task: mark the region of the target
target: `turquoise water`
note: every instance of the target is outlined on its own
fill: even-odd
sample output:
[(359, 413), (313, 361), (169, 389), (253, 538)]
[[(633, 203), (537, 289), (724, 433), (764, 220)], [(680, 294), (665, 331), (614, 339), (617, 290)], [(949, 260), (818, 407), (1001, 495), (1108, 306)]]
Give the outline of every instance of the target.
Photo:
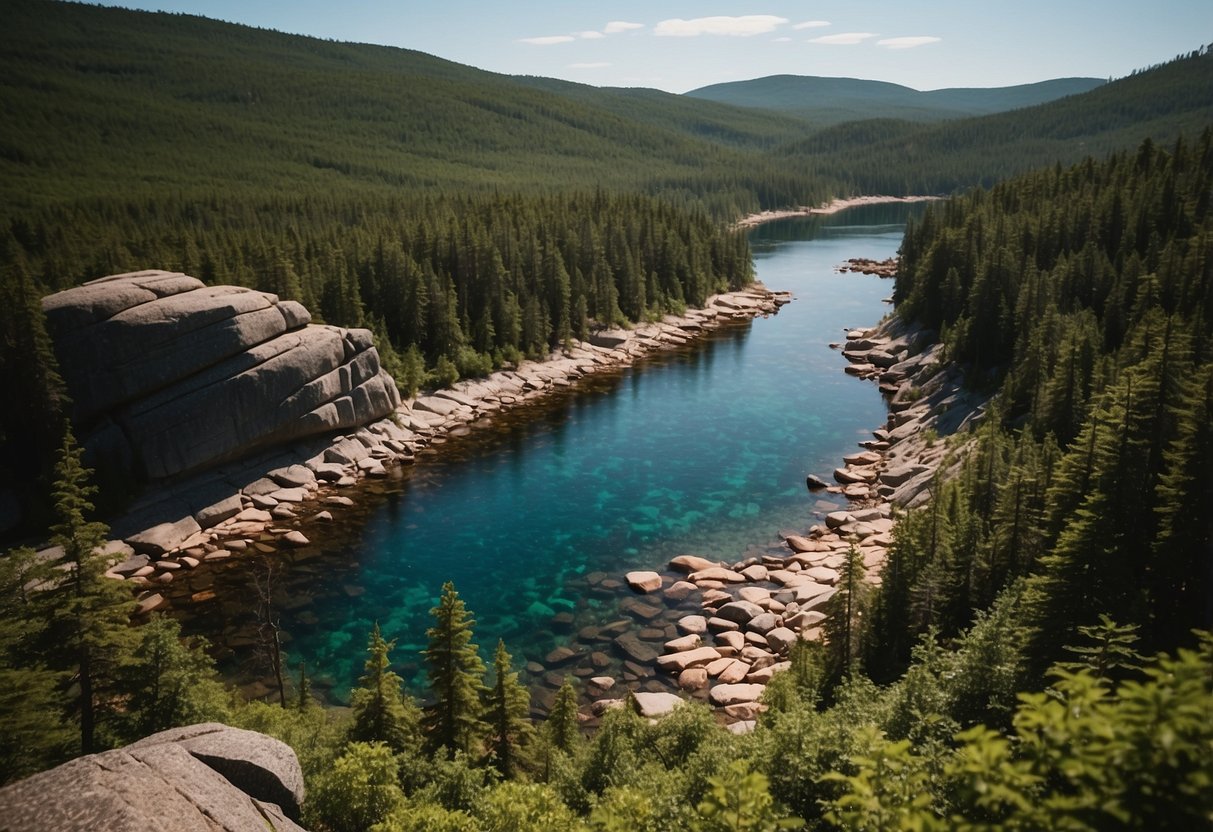
[[(276, 569), (278, 608), (291, 662), (305, 660), (329, 696), (339, 701), (360, 673), (366, 636), (374, 620), (397, 645), (392, 657), (409, 683), (421, 684), (419, 654), (441, 584), (451, 579), (476, 617), (477, 641), (488, 654), (499, 638), (539, 677), (543, 658), (553, 647), (573, 640), (578, 629), (618, 618), (619, 594), (592, 585), (632, 568), (662, 568), (671, 556), (687, 552), (731, 561), (779, 543), (779, 530), (803, 530), (840, 502), (808, 493), (804, 483), (809, 472), (825, 476), (885, 419), (885, 409), (874, 386), (844, 375), (842, 358), (827, 345), (842, 338), (844, 328), (872, 324), (886, 312), (892, 281), (834, 273), (834, 266), (851, 257), (884, 258), (895, 253), (909, 208), (897, 206), (857, 209), (826, 218), (788, 220), (758, 228), (751, 234), (758, 276), (769, 288), (792, 291), (796, 299), (774, 316), (734, 326), (682, 351), (669, 353), (471, 430), (360, 501), (359, 512), (336, 524), (312, 551), (286, 558)], [(240, 658), (239, 620), (210, 636)], [(241, 578), (238, 567), (222, 574), (233, 585)], [(231, 598), (229, 613), (243, 602)]]

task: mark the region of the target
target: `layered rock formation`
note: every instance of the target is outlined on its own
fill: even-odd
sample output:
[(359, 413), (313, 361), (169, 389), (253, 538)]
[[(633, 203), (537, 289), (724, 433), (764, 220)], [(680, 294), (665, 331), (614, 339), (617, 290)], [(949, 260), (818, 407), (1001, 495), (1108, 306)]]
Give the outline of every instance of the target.
[(310, 314), (302, 305), (262, 292), (231, 286), (209, 287), (191, 276), (161, 271), (142, 271), (103, 278), (44, 298), (43, 303), (61, 369), (74, 403), (74, 421), (92, 461), (124, 469), (140, 480), (159, 480), (206, 468), (265, 447), (316, 434), (349, 429), (390, 414), (400, 402), (393, 380), (381, 369), (369, 330), (310, 325)]
[(0, 789), (0, 826), (8, 832), (40, 832), (51, 829), (66, 832), (170, 830), (174, 832), (270, 830), (277, 832), (305, 832), (297, 823), (304, 794), (302, 771), (294, 752), (282, 742), (261, 734), (211, 722), (162, 732), (123, 748), (82, 757)]

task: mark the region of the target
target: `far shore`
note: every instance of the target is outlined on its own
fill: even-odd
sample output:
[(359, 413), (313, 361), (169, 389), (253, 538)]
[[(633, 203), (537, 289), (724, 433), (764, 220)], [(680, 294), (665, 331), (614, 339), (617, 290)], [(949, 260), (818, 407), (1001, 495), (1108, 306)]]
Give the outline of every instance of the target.
[(763, 211), (749, 215), (737, 221), (734, 227), (740, 229), (751, 228), (769, 222), (794, 217), (816, 215), (830, 215), (849, 208), (867, 205), (881, 204), (912, 203), (941, 200), (947, 198), (942, 196), (920, 195), (902, 197), (892, 196), (875, 195), (844, 198), (838, 198), (821, 206), (813, 207), (804, 206), (796, 208)]

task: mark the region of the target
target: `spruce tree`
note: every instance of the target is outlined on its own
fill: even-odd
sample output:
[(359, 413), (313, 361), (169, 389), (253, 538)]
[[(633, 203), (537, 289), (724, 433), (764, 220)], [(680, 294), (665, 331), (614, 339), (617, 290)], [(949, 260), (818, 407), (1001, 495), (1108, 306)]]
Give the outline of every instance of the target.
[(352, 742), (383, 742), (397, 754), (419, 748), (419, 713), (411, 698), (402, 692), (402, 679), (390, 669), (389, 654), (395, 643), (384, 640), (376, 621), (368, 640), (365, 671), (351, 697), (354, 719), (347, 738)]
[(57, 478), (54, 493), (57, 522), (52, 528), (52, 542), (64, 548), (64, 561), (69, 567), (60, 590), (67, 595), (56, 615), (65, 652), (69, 656), (78, 691), (73, 710), (80, 720), (80, 753), (91, 753), (99, 747), (98, 731), (117, 704), (113, 693), (125, 665), (130, 662), (139, 636), (129, 623), (135, 604), (128, 588), (121, 583), (105, 576), (106, 558), (99, 552), (109, 531), (105, 524), (85, 519), (94, 510), (89, 498), (97, 489), (87, 482), (91, 471), (81, 463), (82, 452), (69, 428), (65, 428), (63, 443), (56, 469)]
[(430, 750), (444, 750), (449, 760), (453, 759), (457, 750), (468, 752), (480, 730), (479, 713), (485, 666), (472, 639), (474, 620), (467, 611), (452, 582), (447, 581), (443, 586), (439, 604), (430, 610), (436, 624), (426, 631), (430, 642), (424, 653), (427, 663), (427, 674), (434, 702), (425, 711), (423, 722)]
[(503, 640), (499, 640), (494, 656), (495, 683), (489, 692), (483, 718), (488, 728), (487, 747), (488, 759), (504, 778), (514, 778), (525, 759), (526, 752), (535, 735), (535, 731), (528, 717), (530, 699), (528, 691), (518, 680), (518, 674), (511, 669), (511, 656), (506, 650)]
[(208, 721), (224, 721), (229, 715), (227, 691), (217, 677), (212, 660), (206, 652), (207, 645), (205, 638), (183, 643), (179, 622), (171, 618), (158, 616), (136, 631), (139, 639), (128, 664), (123, 667), (120, 689), (126, 702), (121, 721), (124, 727), (122, 740), (130, 741), (173, 727)]
[(578, 716), (577, 695), (569, 676), (565, 676), (557, 693), (552, 708), (543, 726), (543, 733), (551, 746), (566, 753), (573, 753), (580, 743), (582, 738), (579, 727)]
[(34, 550), (22, 547), (0, 555), (0, 738), (0, 785), (50, 767), (66, 757), (73, 744), (75, 728), (65, 721), (60, 690), (65, 674), (47, 667), (41, 655), (45, 651), (43, 639), (47, 625), (48, 594), (44, 588), (50, 572), (46, 564), (39, 561)]
[(855, 545), (851, 545), (842, 564), (835, 594), (827, 603), (825, 610), (827, 617), (823, 625), (832, 673), (839, 679), (850, 678), (854, 671), (861, 642), (863, 615), (868, 588), (864, 581), (865, 572), (861, 553)]

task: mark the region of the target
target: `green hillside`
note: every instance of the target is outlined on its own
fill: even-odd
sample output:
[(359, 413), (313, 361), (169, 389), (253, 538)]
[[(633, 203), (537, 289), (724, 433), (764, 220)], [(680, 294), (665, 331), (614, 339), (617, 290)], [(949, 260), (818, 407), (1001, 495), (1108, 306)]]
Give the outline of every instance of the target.
[(875, 120), (838, 125), (774, 152), (785, 165), (844, 180), (848, 190), (867, 193), (945, 193), (976, 184), (988, 185), (1033, 168), (1074, 162), (1135, 145), (1146, 137), (1168, 144), (1181, 134), (1194, 137), (1213, 122), (1213, 53), (1204, 49), (1107, 84), (1083, 94), (1024, 109), (933, 125), (915, 125), (905, 121)]
[(731, 105), (784, 113), (804, 119), (817, 128), (874, 117), (902, 119), (919, 122), (932, 122), (993, 113), (1030, 106), (1089, 91), (1105, 83), (1096, 78), (1068, 78), (1001, 88), (955, 88), (923, 92), (894, 83), (848, 78), (778, 75), (744, 81), (711, 85), (686, 93), (688, 97)]
[(187, 16), (145, 13), (39, 0), (5, 0), (0, 38), (0, 109), (7, 125), (0, 136), (0, 191), (6, 211), (69, 198), (177, 190), (203, 194), (215, 189), (323, 191), (358, 189), (549, 189), (601, 185), (640, 189), (657, 180), (698, 191), (741, 168), (757, 172), (763, 168), (740, 149), (790, 140), (804, 134), (797, 121), (651, 92), (605, 91), (529, 82), (466, 67), (410, 50), (323, 41)]

